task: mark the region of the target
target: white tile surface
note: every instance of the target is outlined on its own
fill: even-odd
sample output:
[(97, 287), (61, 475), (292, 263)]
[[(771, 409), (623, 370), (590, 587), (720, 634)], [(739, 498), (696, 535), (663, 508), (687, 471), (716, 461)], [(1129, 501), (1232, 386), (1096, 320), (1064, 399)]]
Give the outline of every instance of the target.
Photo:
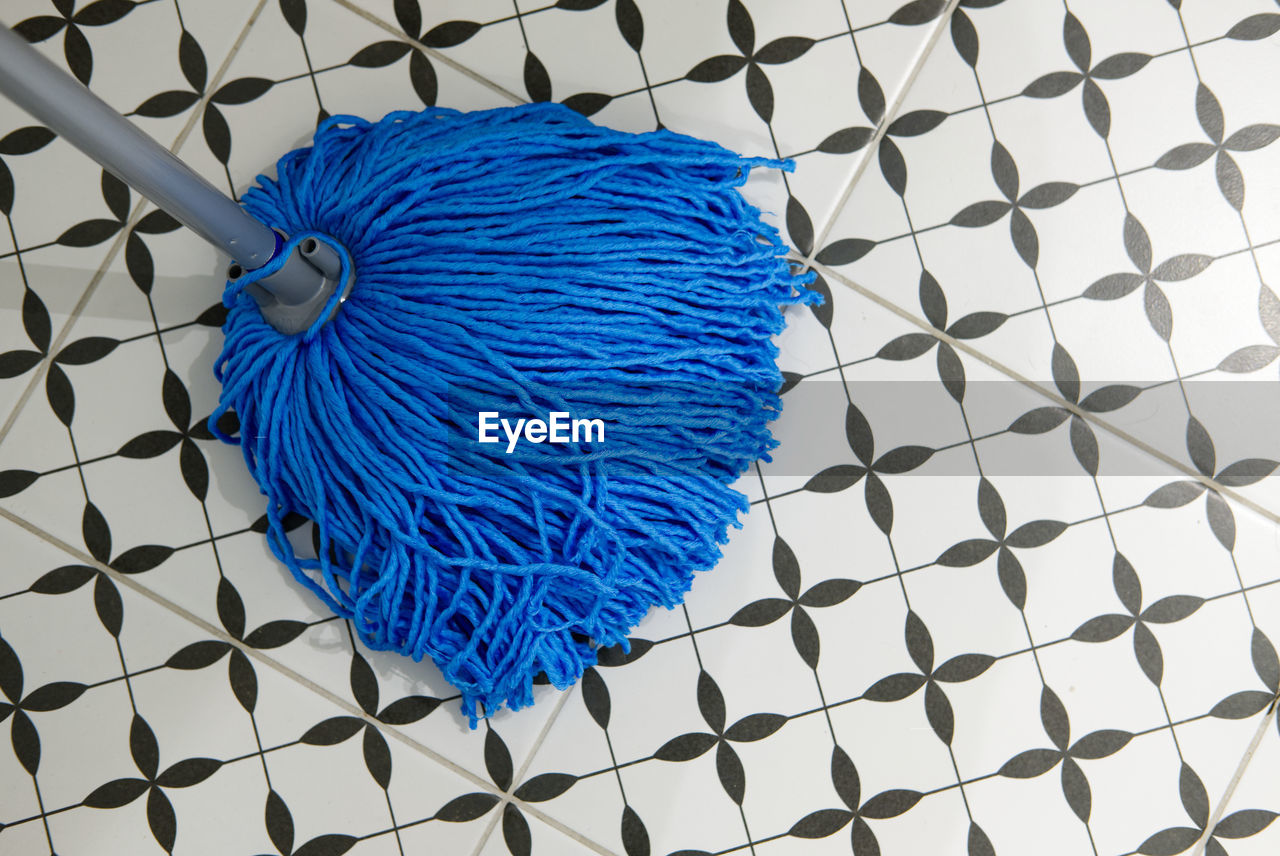
[[(606, 854), (724, 853), (1130, 853), (1197, 836), (1221, 808), (1209, 853), (1274, 850), (1276, 725), (1270, 723), (1229, 804), (1219, 805), (1277, 687), (1280, 478), (1241, 479), (1234, 461), (1278, 458), (1267, 404), (1274, 389), (1280, 208), (1270, 192), (1280, 147), (1228, 152), (1243, 176), (1244, 206), (1212, 158), (1184, 171), (1158, 165), (1165, 152), (1207, 136), (1202, 82), (1224, 113), (1224, 137), (1248, 125), (1265, 142), (1276, 119), (1258, 83), (1275, 62), (1272, 3), (1025, 3), (849, 2), (682, 4), (659, 0), (541, 3), (292, 0), (219, 6), (152, 0), (105, 27), (79, 23), (93, 53), (92, 89), (126, 112), (160, 92), (208, 90), (213, 106), (173, 94), (173, 115), (133, 117), (218, 185), (239, 193), (283, 152), (306, 141), (321, 112), (377, 116), (428, 101), (469, 110), (545, 95), (595, 110), (594, 121), (637, 132), (661, 124), (753, 154), (796, 157), (794, 174), (755, 174), (744, 191), (820, 270), (828, 306), (791, 309), (778, 360), (791, 381), (777, 455), (739, 483), (753, 504), (716, 570), (700, 577), (683, 607), (652, 612), (634, 631), (631, 655), (612, 651), (567, 695), (539, 686), (532, 710), (501, 713), (471, 732), (438, 669), (364, 648), (272, 559), (255, 527), (262, 501), (236, 450), (207, 439), (199, 424), (215, 405), (221, 259), (132, 195), (102, 184), (101, 171), (57, 139), (26, 154), (19, 136), (0, 148), (17, 190), (0, 236), (0, 426), (32, 387), (0, 448), (0, 626), (0, 731), (0, 853), (108, 852)], [(159, 796), (85, 798), (106, 781), (144, 775), (149, 755), (139, 720), (156, 739), (157, 771), (194, 756), (223, 762), (204, 782), (160, 787), (178, 820), (170, 828)], [(787, 62), (760, 61), (772, 102), (739, 71), (718, 83), (687, 79), (711, 55), (750, 56), (782, 37), (799, 37)], [(1114, 301), (1088, 298), (1091, 283), (1193, 252), (1213, 261), (1189, 279), (1159, 275)], [(1097, 74), (1058, 96), (1027, 87), (1078, 61)], [(1149, 386), (1123, 407), (1096, 390), (1116, 383)], [(4, 16), (9, 24), (64, 7), (25, 0)], [(1162, 462), (1099, 426), (1101, 419), (1168, 457)], [(69, 227), (97, 218), (92, 242), (63, 238)], [(64, 64), (65, 26), (40, 48)], [(1094, 84), (1107, 100), (1108, 134), (1098, 134)], [(183, 28), (206, 60), (202, 82), (189, 45), (179, 62)], [(0, 138), (31, 121), (0, 109)], [(258, 13), (220, 78), (214, 79), (255, 9)], [(1142, 223), (1152, 259), (1145, 254), (1126, 213)], [(1011, 198), (1022, 211), (970, 208)], [(851, 403), (867, 426), (846, 434)], [(996, 140), (1013, 165), (992, 162)]]

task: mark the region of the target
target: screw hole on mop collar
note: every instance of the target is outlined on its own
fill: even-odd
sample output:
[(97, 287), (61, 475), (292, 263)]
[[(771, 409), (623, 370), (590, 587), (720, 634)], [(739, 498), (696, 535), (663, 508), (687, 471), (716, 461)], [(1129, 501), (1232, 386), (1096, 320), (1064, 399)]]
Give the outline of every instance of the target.
[(228, 280), (238, 280), (245, 272), (242, 266), (235, 262), (231, 262), (226, 271), (226, 276)]

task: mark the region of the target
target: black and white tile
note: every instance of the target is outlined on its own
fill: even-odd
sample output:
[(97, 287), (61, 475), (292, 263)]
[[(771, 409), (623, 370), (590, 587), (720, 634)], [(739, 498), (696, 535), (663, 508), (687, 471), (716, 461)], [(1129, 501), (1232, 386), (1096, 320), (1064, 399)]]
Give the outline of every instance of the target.
[(601, 123), (638, 132), (660, 126), (713, 138), (744, 153), (796, 158), (795, 173), (754, 176), (746, 190), (819, 274), (827, 305), (795, 309), (780, 342), (788, 384), (778, 454), (739, 483), (754, 503), (717, 569), (700, 578), (684, 607), (654, 613), (567, 694), (540, 686), (534, 707), (468, 728), (452, 691), (433, 667), (366, 650), (272, 560), (261, 539), (261, 500), (236, 451), (213, 441), (202, 423), (215, 404), (221, 259), (7, 103), (0, 110), (0, 442), (0, 730), (0, 853), (483, 854), (868, 853), (1263, 854), (1280, 847), (1276, 647), (1280, 642), (1279, 423), (1280, 275), (1280, 117), (1266, 90), (1277, 68), (1280, 10), (1272, 0), (1069, 0), (806, 0), (802, 2), (290, 0), (19, 1), (0, 14), (222, 188), (237, 194), (328, 114), (373, 116), (430, 103), (472, 110), (533, 99), (562, 100)]

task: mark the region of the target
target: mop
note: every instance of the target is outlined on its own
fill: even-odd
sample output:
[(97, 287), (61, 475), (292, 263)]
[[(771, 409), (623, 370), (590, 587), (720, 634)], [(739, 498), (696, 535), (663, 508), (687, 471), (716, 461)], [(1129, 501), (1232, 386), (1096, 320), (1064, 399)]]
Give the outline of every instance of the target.
[[(371, 647), (432, 660), (458, 689), (469, 720), (531, 703), (535, 679), (566, 688), (595, 662), (597, 648), (620, 645), (652, 605), (679, 605), (697, 572), (713, 567), (748, 501), (731, 484), (775, 445), (768, 426), (782, 409), (774, 336), (784, 328), (783, 306), (818, 300), (787, 261), (781, 236), (737, 190), (755, 168), (792, 169), (788, 161), (738, 156), (716, 144), (664, 130), (635, 134), (599, 127), (562, 105), (540, 103), (472, 112), (438, 108), (392, 113), (377, 122), (337, 115), (320, 124), (310, 145), (287, 154), (235, 203), (8, 30), (0, 26), (0, 92), (229, 256), (224, 346), (214, 368), (223, 389), (209, 429), (238, 445), (265, 499), (268, 544), (277, 558)], [(290, 542), (284, 518), (296, 514), (314, 522), (315, 550)], [(218, 432), (219, 418), (230, 411), (238, 418), (238, 436)]]

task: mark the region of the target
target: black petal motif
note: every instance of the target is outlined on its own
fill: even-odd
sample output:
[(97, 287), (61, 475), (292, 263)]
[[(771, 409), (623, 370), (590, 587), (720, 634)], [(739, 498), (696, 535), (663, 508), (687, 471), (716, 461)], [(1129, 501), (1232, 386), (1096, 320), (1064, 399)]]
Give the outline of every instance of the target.
[(734, 802), (741, 806), (744, 799), (746, 786), (745, 773), (742, 763), (737, 753), (730, 744), (722, 742), (717, 746), (716, 761), (716, 771), (725, 792)]
[(876, 242), (858, 238), (837, 240), (823, 248), (814, 258), (821, 264), (832, 266), (839, 266), (851, 263), (861, 258), (871, 251), (876, 246)]
[(834, 154), (847, 154), (864, 148), (874, 135), (874, 129), (869, 127), (851, 127), (833, 133), (818, 144), (817, 149), (825, 153)]
[(148, 790), (149, 784), (145, 780), (134, 778), (124, 778), (115, 780), (100, 786), (91, 792), (83, 801), (84, 805), (91, 808), (107, 809), (116, 808), (131, 803)]
[(508, 803), (503, 810), (502, 826), (503, 838), (510, 856), (530, 856), (532, 849), (532, 842), (531, 831), (527, 821), (517, 806), (513, 803)]
[(123, 604), (115, 584), (107, 575), (98, 573), (94, 588), (94, 605), (98, 616), (104, 628), (114, 637), (118, 637), (122, 628), (123, 620)]
[(917, 804), (924, 795), (919, 792), (906, 789), (895, 789), (882, 792), (869, 799), (862, 807), (861, 814), (864, 818), (879, 819), (886, 819), (898, 816), (908, 811)]
[(702, 755), (718, 742), (715, 735), (704, 733), (694, 732), (678, 736), (666, 742), (654, 753), (654, 757), (660, 760), (674, 762), (682, 762), (692, 760)]
[[(794, 196), (788, 198), (786, 213), (786, 222), (788, 233), (797, 250), (806, 255), (812, 252), (813, 247), (814, 233), (812, 222), (805, 208)], [(831, 301), (828, 299), (825, 304), (829, 305)], [(824, 326), (829, 326), (829, 319)]]
[(643, 44), (644, 34), (644, 22), (639, 8), (633, 0), (617, 0), (615, 7), (615, 20), (619, 31), (630, 48), (634, 51), (639, 52)]
[(83, 694), (87, 687), (83, 684), (72, 682), (54, 682), (43, 686), (33, 691), (22, 700), (20, 707), (24, 710), (31, 712), (44, 712), (56, 710), (65, 707), (73, 702)]
[(459, 823), (474, 820), (484, 815), (500, 801), (499, 796), (489, 793), (477, 792), (458, 797), (445, 804), (435, 815), (436, 819), (447, 822)]
[[(404, 725), (419, 721), (427, 716), (441, 704), (441, 700), (433, 697), (412, 695), (398, 699), (384, 707), (377, 715), (378, 721), (390, 725)], [(307, 626), (299, 622), (272, 622), (259, 629), (263, 629), (272, 624), (280, 625), (289, 624), (301, 624), (300, 632)], [(254, 634), (250, 634), (246, 641), (250, 644)], [(290, 635), (288, 641), (294, 637)]]
[(85, 545), (93, 557), (97, 560), (104, 563), (109, 561), (111, 546), (111, 533), (106, 521), (99, 510), (93, 503), (89, 502), (85, 506), (82, 516), (82, 535)]
[(580, 93), (564, 99), (562, 103), (584, 116), (591, 116), (598, 112), (606, 106), (613, 100), (612, 96), (600, 93)]
[(564, 793), (576, 783), (577, 777), (572, 775), (560, 773), (546, 773), (533, 777), (522, 784), (514, 791), (514, 796), (527, 802), (541, 802), (553, 799)]
[(217, 661), (231, 649), (230, 644), (216, 640), (205, 640), (188, 645), (173, 654), (165, 663), (167, 667), (183, 670), (193, 670), (207, 667)]
[(249, 659), (240, 650), (232, 650), (229, 660), (228, 675), (232, 690), (237, 700), (245, 711), (252, 713), (256, 706), (258, 690), (256, 674)]
[(228, 163), (231, 151), (231, 139), (230, 130), (225, 118), (215, 104), (209, 103), (205, 109), (202, 121), (202, 132), (211, 153), (224, 165)]
[(421, 37), (421, 42), (429, 47), (438, 48), (452, 47), (467, 41), (479, 31), (482, 25), (475, 22), (459, 20), (454, 20), (437, 25)]
[(117, 221), (104, 219), (94, 219), (74, 225), (62, 233), (57, 239), (57, 243), (70, 247), (90, 247), (101, 243), (111, 237), (119, 231), (120, 225)]
[(729, 620), (734, 625), (744, 627), (755, 627), (764, 626), (777, 620), (788, 613), (793, 608), (793, 603), (787, 599), (777, 598), (765, 598), (748, 604), (739, 609)]
[(770, 736), (786, 724), (787, 718), (779, 714), (767, 713), (751, 714), (738, 721), (728, 728), (724, 735), (726, 739), (736, 742), (754, 742)]
[(843, 828), (854, 818), (854, 812), (842, 809), (824, 809), (810, 813), (795, 823), (788, 832), (789, 836), (806, 839), (824, 838), (831, 835)]
[(272, 88), (274, 82), (265, 78), (247, 77), (233, 80), (223, 85), (210, 97), (215, 103), (225, 105), (235, 105), (247, 103), (258, 98)]
[(1276, 811), (1253, 809), (1245, 809), (1228, 815), (1218, 822), (1213, 831), (1213, 836), (1232, 839), (1248, 837), (1256, 834), (1267, 828), (1279, 815)]
[(337, 716), (321, 721), (310, 728), (298, 739), (303, 743), (311, 745), (323, 746), (334, 745), (343, 742), (356, 734), (366, 723), (361, 719), (353, 716)]
[(923, 675), (912, 673), (899, 673), (879, 680), (864, 692), (863, 697), (871, 701), (890, 702), (902, 699), (911, 695), (924, 685), (926, 680)]
[(128, 550), (118, 556), (111, 563), (112, 568), (122, 573), (129, 574), (135, 574), (145, 572), (157, 567), (169, 558), (175, 552), (174, 548), (161, 545), (142, 545)]
[(757, 114), (765, 123), (772, 122), (775, 101), (771, 83), (760, 66), (754, 63), (749, 63), (746, 70), (745, 81), (748, 100)]
[(349, 64), (357, 67), (372, 68), (377, 68), (392, 64), (400, 59), (410, 52), (412, 46), (405, 42), (397, 40), (389, 40), (372, 44), (363, 48), (351, 57)]
[(392, 760), (389, 748), (384, 737), (377, 729), (367, 725), (364, 731), (362, 747), (364, 760), (369, 773), (378, 785), (385, 790), (389, 787), (392, 771)]
[(650, 839), (646, 828), (639, 816), (630, 805), (625, 805), (621, 821), (621, 835), (626, 856), (650, 856)]
[(782, 37), (767, 44), (754, 54), (753, 58), (756, 62), (764, 64), (779, 64), (792, 61), (804, 55), (815, 43), (813, 39), (802, 37)]
[(525, 58), (523, 76), (526, 90), (531, 100), (537, 102), (548, 101), (552, 100), (552, 86), (549, 75), (545, 67), (533, 52), (529, 52)]
[(1031, 749), (1023, 752), (1013, 757), (1000, 768), (999, 775), (1014, 778), (1032, 778), (1042, 775), (1054, 767), (1061, 758), (1060, 753), (1047, 749)]
[(892, 14), (888, 19), (890, 23), (906, 26), (914, 26), (926, 23), (937, 18), (946, 6), (945, 0), (911, 0)]
[(268, 835), (277, 852), (285, 856), (292, 853), (292, 848), (294, 836), (294, 826), (291, 814), (286, 804), (276, 791), (269, 789), (265, 807), (265, 824)]
[(252, 631), (245, 637), (244, 642), (251, 647), (258, 649), (269, 649), (279, 647), (294, 640), (306, 630), (307, 626), (304, 622), (292, 620), (274, 620), (266, 623)]
[(156, 776), (158, 768), (159, 754), (158, 746), (154, 733), (146, 721), (140, 716), (135, 714), (131, 724), (129, 740), (131, 755), (140, 772), (149, 780), (153, 780)]
[(883, 118), (886, 105), (885, 95), (879, 82), (869, 69), (864, 66), (860, 69), (857, 86), (858, 101), (866, 117), (873, 123), (879, 122)]
[(486, 733), (484, 743), (484, 762), (488, 773), (491, 779), (501, 790), (506, 791), (512, 786), (513, 765), (509, 750), (495, 729), (489, 728)]
[(64, 346), (54, 358), (56, 362), (65, 365), (82, 365), (94, 362), (101, 359), (109, 354), (120, 344), (118, 340), (104, 337), (88, 337), (76, 341)]
[(30, 590), (37, 593), (50, 595), (63, 594), (78, 589), (96, 575), (97, 571), (92, 567), (81, 565), (70, 565), (60, 567), (46, 573), (30, 586)]
[(341, 834), (325, 834), (317, 837), (303, 844), (294, 852), (293, 856), (341, 856), (355, 846), (359, 839), (349, 835)]
[(1124, 747), (1133, 739), (1134, 735), (1126, 731), (1114, 730), (1099, 730), (1084, 736), (1070, 747), (1069, 753), (1073, 758), (1093, 760), (1110, 756)]
[(156, 781), (160, 786), (170, 788), (181, 788), (190, 787), (206, 780), (219, 770), (222, 765), (221, 761), (210, 758), (192, 758), (175, 763), (164, 771), (157, 777)]
[(349, 674), (349, 681), (353, 697), (359, 706), (370, 716), (376, 716), (379, 702), (379, 691), (377, 681), (372, 669), (365, 658), (358, 651), (353, 653)]
[(409, 70), (410, 82), (416, 94), (425, 106), (432, 106), (437, 103), (438, 91), (439, 87), (437, 74), (431, 62), (421, 50), (414, 50), (410, 55)]
[(704, 720), (716, 735), (722, 734), (724, 730), (726, 714), (725, 702), (722, 693), (713, 678), (704, 670), (699, 673), (697, 685), (697, 700), (699, 709)]

